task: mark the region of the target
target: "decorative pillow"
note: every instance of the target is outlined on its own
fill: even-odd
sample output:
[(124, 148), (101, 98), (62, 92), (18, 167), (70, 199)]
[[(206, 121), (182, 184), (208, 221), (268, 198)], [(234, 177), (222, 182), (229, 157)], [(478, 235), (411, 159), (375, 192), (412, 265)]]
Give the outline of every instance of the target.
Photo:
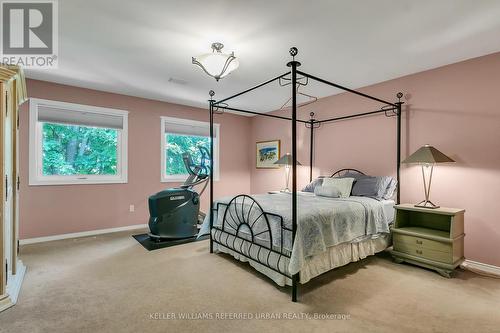
[(386, 193), (388, 186), (391, 181), (391, 177), (383, 176), (366, 176), (357, 179), (353, 186), (352, 191), (352, 195), (357, 196), (363, 196), (375, 198), (382, 199)]
[(304, 192), (309, 192), (313, 193), (315, 192), (315, 188), (322, 185), (323, 179), (325, 178), (324, 176), (320, 176), (307, 185), (301, 190)]
[(389, 183), (383, 196), (383, 199), (387, 199), (386, 200), (394, 198), (393, 197), (393, 196), (398, 184), (396, 178), (392, 177), (390, 177), (391, 179), (390, 183)]
[(341, 198), (346, 198), (350, 196), (351, 191), (353, 184), (355, 180), (354, 178), (325, 178), (324, 177), (322, 186), (325, 187), (332, 187), (336, 188), (339, 192)]
[(331, 186), (325, 186), (319, 185), (321, 186), (316, 186), (314, 190), (314, 194), (317, 196), (322, 196), (327, 197), (336, 198), (340, 197), (340, 192), (337, 187)]

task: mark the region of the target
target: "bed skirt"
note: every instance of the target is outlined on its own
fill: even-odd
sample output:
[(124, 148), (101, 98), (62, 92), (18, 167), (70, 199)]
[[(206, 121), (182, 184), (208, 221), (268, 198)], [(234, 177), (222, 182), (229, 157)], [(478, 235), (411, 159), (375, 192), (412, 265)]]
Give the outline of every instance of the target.
[[(337, 267), (343, 266), (349, 263), (358, 261), (376, 253), (383, 251), (390, 245), (390, 234), (378, 234), (370, 238), (348, 243), (343, 243), (329, 248), (323, 253), (307, 258), (299, 274), (300, 278), (299, 280), (301, 284), (307, 283), (311, 279)], [(291, 279), (265, 266), (254, 260), (248, 258), (223, 245), (214, 242), (214, 251), (230, 254), (235, 258), (243, 262), (248, 262), (254, 269), (267, 276), (280, 286), (292, 285)], [(278, 265), (283, 268), (287, 267), (289, 258), (281, 258)], [(213, 236), (217, 237), (222, 235), (217, 235), (213, 231)], [(253, 256), (252, 251), (249, 251), (254, 259), (258, 256)], [(226, 238), (228, 234), (224, 232)], [(245, 248), (245, 243), (241, 245)], [(276, 262), (271, 263), (274, 266)]]

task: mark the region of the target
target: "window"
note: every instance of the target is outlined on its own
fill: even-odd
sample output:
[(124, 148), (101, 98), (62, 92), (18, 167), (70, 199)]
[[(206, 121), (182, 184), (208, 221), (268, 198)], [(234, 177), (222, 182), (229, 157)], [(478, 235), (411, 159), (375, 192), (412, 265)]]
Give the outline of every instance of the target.
[[(177, 118), (165, 117), (161, 117), (161, 182), (181, 182), (185, 181), (188, 175), (181, 155), (185, 152), (190, 152), (195, 164), (199, 163), (201, 157), (197, 147), (201, 145), (209, 149), (210, 147), (210, 126), (208, 122), (203, 122)], [(218, 181), (219, 175), (219, 124), (214, 124), (214, 179)]]
[(91, 184), (110, 183), (127, 183), (127, 146), (128, 112), (118, 110), (31, 98), (30, 103), (30, 152), (29, 185)]

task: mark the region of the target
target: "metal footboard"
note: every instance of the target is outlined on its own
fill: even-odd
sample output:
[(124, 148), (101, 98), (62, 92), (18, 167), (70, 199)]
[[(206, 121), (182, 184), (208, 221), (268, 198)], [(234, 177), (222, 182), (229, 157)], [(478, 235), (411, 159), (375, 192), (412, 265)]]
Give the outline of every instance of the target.
[[(264, 211), (260, 205), (251, 197), (247, 195), (238, 195), (233, 198), (227, 203), (217, 203), (213, 210), (213, 216), (219, 218), (221, 210), (219, 209), (224, 209), (223, 214), (222, 221), (217, 221), (218, 225), (213, 225), (211, 229), (212, 237), (212, 241), (231, 250), (248, 259), (256, 262), (268, 268), (289, 278), (292, 278), (287, 269), (287, 265), (280, 266), (280, 262), (286, 258), (290, 261), (291, 255), (291, 251), (284, 249), (284, 241), (286, 233), (290, 233), (289, 237), (292, 238), (292, 229), (285, 226), (284, 221), (282, 216)], [(279, 223), (279, 235), (272, 233), (270, 218), (276, 219)], [(278, 247), (273, 243), (278, 235), (280, 239)], [(252, 255), (252, 248), (253, 253), (257, 255)], [(273, 261), (269, 260), (273, 257)]]

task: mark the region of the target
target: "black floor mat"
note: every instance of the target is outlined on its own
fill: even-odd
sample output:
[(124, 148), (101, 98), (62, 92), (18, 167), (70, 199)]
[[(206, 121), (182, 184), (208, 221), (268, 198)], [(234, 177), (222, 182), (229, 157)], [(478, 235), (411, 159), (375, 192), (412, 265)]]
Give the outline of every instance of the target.
[(199, 238), (193, 237), (184, 239), (170, 240), (165, 240), (159, 241), (153, 240), (146, 234), (139, 234), (131, 236), (136, 239), (143, 247), (149, 251), (155, 250), (168, 247), (199, 241), (204, 240), (209, 238), (209, 235), (205, 235)]

